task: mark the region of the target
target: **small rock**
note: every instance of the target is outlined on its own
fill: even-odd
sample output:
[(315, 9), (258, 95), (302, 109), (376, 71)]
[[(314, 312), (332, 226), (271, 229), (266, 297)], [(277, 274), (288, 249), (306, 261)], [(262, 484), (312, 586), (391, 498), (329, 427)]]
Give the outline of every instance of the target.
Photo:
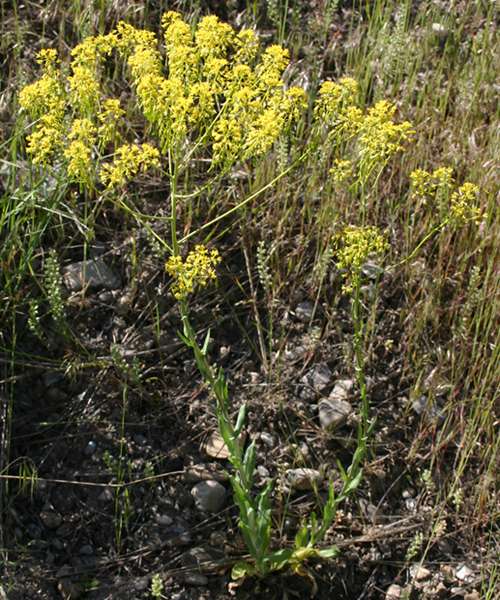
[(201, 572), (210, 572), (212, 571), (215, 555), (207, 549), (203, 547), (194, 547), (183, 554), (181, 558), (181, 562), (184, 567), (196, 567), (197, 570)]
[(267, 432), (261, 432), (260, 434), (260, 438), (264, 444), (270, 448), (274, 447), (276, 442), (274, 436)]
[(82, 593), (82, 588), (77, 584), (73, 582), (70, 579), (66, 578), (59, 580), (57, 587), (61, 595), (64, 600), (76, 600), (81, 597)]
[(173, 521), (173, 519), (167, 515), (163, 514), (157, 514), (155, 517), (157, 523), (162, 526), (168, 526), (172, 525)]
[(268, 469), (263, 465), (259, 465), (256, 470), (260, 477), (264, 479), (269, 478), (270, 474)]
[(385, 596), (386, 600), (399, 600), (402, 596), (403, 589), (399, 585), (395, 584), (392, 584), (387, 590)]
[(200, 573), (189, 572), (184, 575), (184, 580), (187, 585), (198, 586), (206, 586), (208, 583), (208, 578), (204, 575)]
[(331, 382), (333, 375), (330, 369), (326, 363), (320, 363), (303, 376), (301, 382), (313, 388), (316, 392), (320, 392), (324, 390)]
[(218, 432), (212, 432), (209, 437), (203, 445), (203, 450), (209, 457), (219, 459), (225, 459), (229, 458), (230, 454), (228, 449), (224, 441)]
[(97, 444), (94, 440), (90, 440), (87, 444), (84, 450), (85, 455), (88, 456), (92, 456), (95, 452), (97, 448)]
[(114, 500), (114, 495), (112, 491), (109, 487), (106, 487), (98, 497), (98, 500), (102, 502), (110, 502)]
[(63, 271), (63, 279), (66, 286), (71, 292), (78, 292), (85, 288), (95, 290), (102, 289), (111, 290), (121, 287), (121, 282), (120, 277), (100, 259), (96, 260), (89, 260), (73, 263), (65, 267)]
[(226, 490), (221, 484), (213, 480), (209, 480), (205, 481), (201, 481), (192, 488), (191, 493), (195, 501), (196, 507), (203, 512), (216, 513), (222, 509), (224, 505), (226, 497)]
[(469, 593), (464, 596), (464, 600), (481, 600), (480, 595), (476, 590), (473, 590), (473, 591)]
[(144, 435), (140, 434), (137, 434), (133, 436), (133, 438), (134, 442), (140, 446), (145, 446), (147, 443), (147, 439)]
[(317, 470), (309, 468), (299, 468), (295, 469), (290, 469), (286, 471), (285, 476), (287, 482), (292, 489), (305, 491), (312, 489), (315, 485), (319, 485), (323, 480), (321, 473)]
[(149, 578), (147, 577), (141, 577), (134, 580), (134, 587), (136, 591), (144, 591), (148, 588), (149, 584)]
[(352, 392), (354, 385), (354, 381), (351, 379), (343, 379), (336, 382), (332, 390), (329, 395), (329, 400), (346, 400)]
[(295, 310), (295, 315), (298, 320), (302, 322), (309, 322), (313, 316), (314, 306), (310, 301), (306, 301), (298, 304)]
[(57, 513), (53, 511), (42, 511), (40, 514), (40, 518), (45, 527), (49, 529), (57, 529), (61, 525), (62, 521), (62, 517)]
[(457, 569), (455, 573), (456, 578), (462, 582), (469, 583), (474, 580), (474, 573), (467, 565), (463, 564), (457, 568)]
[(352, 413), (353, 409), (350, 403), (343, 400), (328, 399), (326, 400), (322, 400), (319, 405), (319, 419), (322, 429), (336, 429), (344, 424)]
[(431, 572), (423, 566), (417, 565), (411, 569), (411, 573), (414, 580), (418, 582), (420, 582), (425, 581), (431, 577)]
[(432, 31), (438, 38), (445, 39), (448, 35), (448, 29), (442, 24), (437, 22), (433, 22), (431, 28), (432, 26)]
[(321, 391), (325, 389), (331, 382), (333, 376), (332, 372), (328, 366), (324, 362), (315, 367), (310, 375), (310, 378), (312, 386), (316, 391)]
[(228, 479), (227, 474), (217, 465), (211, 465), (197, 464), (187, 468), (184, 473), (184, 480), (188, 483), (195, 483), (201, 481), (214, 480), (224, 484)]

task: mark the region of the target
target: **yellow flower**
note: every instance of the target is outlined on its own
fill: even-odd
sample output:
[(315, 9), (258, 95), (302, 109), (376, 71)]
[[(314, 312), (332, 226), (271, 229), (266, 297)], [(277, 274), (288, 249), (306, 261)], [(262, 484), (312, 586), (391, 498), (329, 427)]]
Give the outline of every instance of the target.
[(452, 223), (459, 225), (467, 222), (468, 221), (478, 222), (480, 219), (480, 209), (477, 205), (477, 201), (479, 193), (479, 187), (471, 182), (466, 182), (461, 186), (451, 195), (450, 204), (450, 216)]
[(98, 114), (97, 117), (100, 124), (98, 130), (99, 141), (102, 147), (103, 146), (110, 142), (115, 142), (119, 139), (118, 126), (121, 118), (125, 115), (125, 111), (121, 108), (119, 99), (110, 98), (103, 101), (101, 110)]
[(74, 109), (81, 114), (89, 116), (95, 112), (99, 103), (100, 91), (100, 87), (94, 73), (94, 69), (77, 64), (72, 66), (73, 74), (68, 77), (69, 89), (69, 100)]
[(230, 25), (220, 21), (217, 16), (211, 15), (202, 18), (196, 30), (195, 37), (195, 42), (201, 57), (204, 58), (210, 57), (221, 58), (225, 57), (229, 49), (233, 45), (234, 31)]
[(27, 137), (27, 153), (32, 156), (33, 163), (38, 164), (47, 165), (53, 157), (56, 151), (60, 149), (62, 145), (63, 136), (62, 125), (60, 118), (52, 113), (49, 113), (41, 118), (34, 132)]
[(260, 89), (266, 94), (270, 88), (282, 85), (281, 77), (289, 62), (289, 51), (278, 45), (271, 45), (263, 52), (260, 63), (256, 67), (257, 82)]
[(151, 168), (160, 168), (159, 151), (149, 144), (135, 145), (128, 145), (126, 144), (121, 146), (116, 150), (114, 159), (112, 163), (104, 164), (101, 169), (100, 176), (101, 182), (105, 184), (108, 189), (118, 186), (124, 185), (140, 172), (145, 172)]
[(392, 119), (394, 115), (396, 107), (383, 99), (369, 109), (361, 125), (359, 142), (360, 146), (360, 155), (368, 167), (366, 171), (370, 171), (376, 163), (384, 163), (393, 155), (397, 152), (403, 149), (405, 143), (409, 141), (414, 133), (412, 125), (406, 121), (399, 124), (394, 123)]
[(216, 249), (209, 251), (204, 245), (196, 245), (194, 250), (189, 252), (184, 262), (180, 256), (170, 257), (165, 266), (167, 272), (174, 280), (172, 287), (172, 293), (177, 300), (184, 300), (194, 291), (196, 287), (206, 287), (210, 281), (216, 280), (216, 274), (215, 267), (220, 263), (221, 259), (219, 253)]
[(250, 129), (246, 137), (243, 152), (243, 158), (246, 159), (260, 156), (269, 150), (278, 138), (283, 128), (283, 115), (277, 111), (272, 109), (266, 109), (257, 118), (254, 125)]
[(67, 171), (70, 179), (81, 184), (91, 184), (93, 180), (93, 174), (94, 168), (92, 158), (92, 150), (96, 140), (96, 136), (97, 132), (96, 128), (89, 119), (76, 119), (73, 123), (68, 135), (69, 144), (65, 150), (64, 155), (67, 161)]
[(337, 267), (342, 270), (347, 270), (346, 276), (359, 276), (361, 268), (371, 255), (380, 255), (385, 253), (388, 248), (388, 243), (384, 235), (380, 233), (376, 227), (367, 226), (361, 227), (349, 225), (334, 239), (337, 249)]
[(335, 159), (333, 167), (329, 171), (334, 183), (338, 184), (342, 183), (352, 176), (353, 172), (353, 164), (351, 160), (343, 159)]

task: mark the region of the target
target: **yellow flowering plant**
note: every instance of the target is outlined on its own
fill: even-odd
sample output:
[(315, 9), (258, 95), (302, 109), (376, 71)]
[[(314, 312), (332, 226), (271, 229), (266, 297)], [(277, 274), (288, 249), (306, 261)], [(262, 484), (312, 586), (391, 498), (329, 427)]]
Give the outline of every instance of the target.
[[(171, 292), (178, 304), (182, 325), (181, 339), (191, 349), (201, 376), (215, 397), (219, 430), (227, 447), (233, 470), (230, 479), (239, 513), (239, 525), (251, 558), (235, 565), (233, 576), (266, 575), (271, 571), (289, 567), (303, 575), (303, 563), (314, 556), (329, 557), (336, 555), (336, 548), (318, 549), (335, 517), (336, 506), (359, 486), (370, 428), (362, 352), (363, 324), (361, 312), (361, 268), (370, 254), (383, 254), (388, 247), (384, 237), (373, 227), (347, 227), (335, 241), (338, 265), (346, 274), (344, 291), (352, 293), (356, 370), (362, 401), (362, 420), (358, 432), (358, 445), (350, 467), (343, 472), (344, 486), (337, 497), (332, 482), (320, 519), (314, 514), (299, 530), (292, 548), (271, 550), (271, 485), (254, 492), (255, 444), (246, 445), (243, 433), (247, 410), (243, 404), (236, 419), (231, 418), (228, 387), (223, 370), (210, 363), (207, 354), (210, 332), (201, 344), (190, 321), (190, 303), (194, 294), (217, 280), (216, 269), (221, 262), (220, 252), (201, 243), (189, 249), (187, 240), (253, 199), (308, 156), (325, 156), (335, 186), (348, 181), (353, 189), (364, 188), (411, 139), (414, 132), (409, 122), (395, 122), (395, 106), (383, 100), (368, 108), (359, 106), (357, 81), (347, 77), (322, 83), (311, 108), (311, 126), (300, 158), (259, 191), (193, 232), (179, 239), (178, 222), (184, 212), (178, 183), (189, 180), (188, 171), (199, 161), (209, 165), (204, 174), (207, 182), (189, 196), (210, 188), (216, 180), (241, 161), (252, 165), (265, 155), (306, 116), (309, 101), (303, 88), (286, 86), (282, 76), (289, 62), (289, 52), (276, 44), (262, 50), (257, 34), (249, 28), (238, 32), (214, 16), (203, 17), (194, 29), (176, 11), (168, 11), (161, 19), (161, 36), (121, 22), (108, 34), (88, 37), (72, 50), (69, 67), (62, 67), (54, 50), (46, 49), (38, 54), (41, 78), (20, 90), (19, 105), (32, 121), (32, 130), (27, 139), (27, 152), (35, 166), (64, 168), (68, 180), (93, 193), (114, 197), (139, 175), (154, 171), (168, 178), (170, 221), (169, 257), (164, 267), (171, 280)], [(477, 190), (471, 183), (453, 190), (452, 173), (444, 170), (429, 175), (422, 171), (411, 179), (417, 194), (449, 198), (450, 220), (470, 219)], [(116, 87), (108, 85), (106, 74), (110, 61), (122, 66), (130, 92), (116, 97)]]

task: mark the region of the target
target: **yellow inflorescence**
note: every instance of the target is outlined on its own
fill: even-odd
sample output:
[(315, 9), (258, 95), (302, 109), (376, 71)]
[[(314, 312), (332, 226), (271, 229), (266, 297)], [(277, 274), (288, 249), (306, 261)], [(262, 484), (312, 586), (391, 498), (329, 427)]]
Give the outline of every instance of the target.
[(64, 156), (68, 162), (67, 167), (68, 175), (74, 181), (83, 184), (87, 184), (92, 183), (93, 167), (92, 154), (92, 150), (95, 143), (97, 131), (95, 127), (89, 119), (76, 119), (73, 123), (69, 132), (68, 137), (69, 143), (64, 152)]
[(409, 141), (415, 132), (411, 124), (406, 121), (398, 124), (393, 121), (395, 110), (395, 106), (385, 100), (381, 100), (369, 109), (361, 124), (359, 141), (361, 161), (365, 161), (370, 166), (375, 163), (384, 163), (394, 154), (403, 149), (405, 143)]
[[(166, 55), (162, 56), (156, 34), (122, 22), (111, 33), (87, 38), (72, 50), (69, 76), (59, 70), (55, 50), (43, 50), (37, 58), (42, 67), (42, 78), (21, 90), (20, 104), (38, 123), (28, 140), (28, 149), (35, 162), (48, 164), (58, 148), (62, 149), (69, 176), (79, 182), (90, 175), (90, 158), (100, 160), (100, 152), (115, 150), (115, 162), (93, 170), (109, 188), (120, 184), (146, 165), (155, 166), (158, 156), (143, 158), (137, 167), (138, 151), (123, 143), (118, 133), (127, 129), (118, 125), (126, 114), (116, 98), (107, 98), (104, 66), (107, 58), (113, 54), (127, 65), (138, 106), (149, 125), (148, 132), (155, 136), (161, 153), (178, 159), (188, 143), (210, 152), (213, 165), (226, 167), (239, 160), (249, 160), (268, 152), (281, 134), (299, 119), (307, 107), (305, 92), (299, 87), (286, 88), (281, 76), (289, 61), (288, 51), (274, 44), (261, 53), (257, 34), (248, 28), (237, 32), (214, 16), (203, 17), (194, 29), (175, 11), (168, 11), (162, 18)], [(90, 120), (96, 132), (91, 144), (70, 132), (74, 122), (80, 119)], [(130, 167), (125, 165), (125, 156), (131, 162)], [(126, 111), (132, 117), (132, 108)]]
[(125, 114), (125, 110), (120, 105), (119, 99), (113, 98), (109, 98), (102, 103), (101, 109), (97, 116), (99, 124), (98, 129), (98, 135), (100, 144), (103, 146), (110, 142), (115, 142), (119, 140), (120, 136), (119, 137), (118, 125)]
[(459, 225), (468, 221), (479, 222), (481, 211), (477, 204), (479, 193), (479, 187), (471, 182), (466, 182), (452, 193), (450, 200), (450, 216), (453, 223)]
[(332, 167), (329, 172), (331, 176), (334, 183), (339, 184), (344, 182), (352, 176), (353, 172), (353, 164), (351, 160), (345, 159), (336, 159)]
[(216, 280), (216, 274), (215, 267), (220, 263), (221, 258), (217, 249), (209, 250), (204, 245), (196, 245), (194, 250), (189, 252), (184, 262), (180, 256), (172, 256), (167, 262), (165, 266), (167, 272), (174, 280), (172, 287), (172, 293), (176, 299), (183, 300), (194, 291), (196, 287), (206, 287), (210, 281)]
[(349, 225), (334, 240), (337, 247), (337, 268), (347, 271), (347, 276), (355, 276), (359, 275), (360, 270), (363, 265), (371, 255), (380, 255), (385, 253), (389, 247), (386, 238), (376, 227), (368, 226), (362, 227)]
[(461, 186), (454, 189), (455, 181), (453, 175), (453, 169), (449, 167), (440, 167), (431, 173), (421, 169), (417, 169), (410, 174), (412, 196), (425, 202), (432, 201), (441, 209), (447, 213), (451, 222), (457, 225), (470, 221), (477, 222), (480, 217), (480, 209), (478, 205), (479, 187), (471, 182), (466, 182)]
[(122, 186), (140, 172), (145, 172), (151, 168), (160, 168), (160, 154), (158, 150), (149, 144), (136, 145), (126, 144), (121, 146), (116, 150), (114, 159), (112, 163), (108, 163), (103, 165), (100, 172), (100, 181), (109, 188)]

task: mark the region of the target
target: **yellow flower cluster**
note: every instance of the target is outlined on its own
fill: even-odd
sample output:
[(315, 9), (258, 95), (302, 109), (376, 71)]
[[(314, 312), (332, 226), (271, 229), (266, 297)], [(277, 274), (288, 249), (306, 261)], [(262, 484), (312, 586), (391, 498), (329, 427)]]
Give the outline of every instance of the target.
[(406, 121), (398, 124), (393, 121), (395, 106), (382, 99), (369, 109), (361, 124), (359, 140), (359, 149), (361, 162), (365, 164), (359, 170), (365, 169), (369, 171), (377, 164), (383, 164), (392, 156), (403, 148), (405, 143), (409, 141), (415, 132), (411, 124)]
[(118, 124), (125, 114), (124, 110), (120, 105), (119, 99), (113, 98), (105, 99), (102, 105), (101, 110), (97, 116), (99, 124), (98, 131), (98, 135), (100, 143), (102, 147), (111, 142), (116, 143), (120, 138), (117, 126)]
[(64, 152), (64, 155), (67, 161), (67, 171), (70, 179), (81, 184), (92, 184), (93, 178), (93, 172), (92, 149), (95, 143), (97, 131), (92, 122), (88, 119), (75, 119), (68, 134), (69, 143)]
[(471, 182), (466, 182), (452, 193), (450, 200), (450, 218), (453, 223), (459, 225), (469, 221), (478, 222), (480, 219), (481, 212), (477, 202), (479, 194), (479, 187)]
[[(203, 17), (194, 30), (177, 12), (169, 11), (162, 18), (166, 55), (164, 60), (156, 34), (122, 22), (110, 33), (87, 38), (72, 50), (70, 72), (66, 77), (58, 70), (56, 51), (44, 50), (38, 56), (43, 71), (41, 79), (20, 91), (20, 105), (38, 122), (28, 141), (28, 149), (35, 162), (49, 163), (57, 148), (62, 151), (70, 177), (81, 183), (91, 174), (90, 163), (92, 157), (99, 158), (99, 151), (116, 149), (114, 164), (103, 166), (101, 179), (110, 187), (118, 185), (146, 165), (155, 166), (157, 156), (139, 157), (137, 147), (124, 145), (118, 133), (118, 125), (126, 113), (116, 98), (107, 98), (104, 76), (105, 59), (113, 53), (126, 63), (139, 106), (150, 126), (148, 131), (157, 137), (160, 152), (178, 160), (189, 144), (203, 153), (211, 151), (212, 165), (228, 167), (236, 161), (252, 159), (268, 152), (282, 133), (301, 117), (307, 105), (305, 93), (301, 88), (286, 88), (281, 76), (289, 61), (288, 52), (275, 44), (259, 54), (258, 36), (248, 28), (237, 32), (214, 16)], [(76, 122), (90, 121), (95, 131), (85, 139), (73, 129)], [(129, 169), (124, 163), (129, 158), (132, 162)]]
[(447, 195), (451, 189), (454, 182), (452, 169), (448, 167), (441, 167), (430, 173), (421, 169), (417, 169), (410, 174), (412, 192), (414, 196), (425, 201), (430, 198), (435, 197), (438, 192), (441, 195)]
[(469, 221), (477, 222), (480, 217), (480, 209), (478, 205), (479, 187), (471, 182), (466, 182), (461, 186), (454, 189), (453, 169), (449, 167), (440, 167), (431, 173), (421, 169), (417, 169), (410, 174), (410, 178), (413, 197), (417, 198), (425, 202), (432, 200), (439, 208), (445, 211), (452, 223), (459, 225)]
[(351, 160), (345, 159), (335, 159), (332, 167), (329, 172), (332, 177), (333, 182), (337, 184), (343, 183), (352, 176), (353, 172), (353, 164)]
[(314, 115), (317, 122), (322, 126), (326, 126), (330, 129), (348, 128), (351, 129), (356, 133), (362, 118), (361, 110), (356, 106), (359, 86), (357, 82), (353, 79), (348, 77), (343, 77), (338, 82), (326, 81), (320, 86), (314, 108)]
[(210, 281), (216, 280), (216, 274), (215, 267), (220, 263), (221, 259), (219, 252), (215, 249), (209, 251), (204, 245), (196, 245), (194, 250), (188, 253), (184, 262), (180, 256), (172, 256), (167, 262), (165, 266), (167, 272), (174, 280), (172, 287), (172, 293), (177, 300), (183, 300), (194, 291), (196, 287), (206, 287)]
[(360, 227), (351, 225), (346, 227), (334, 240), (337, 247), (337, 267), (342, 270), (347, 270), (346, 277), (351, 276), (358, 277), (362, 266), (370, 256), (384, 254), (387, 250), (389, 246), (385, 237), (376, 227), (368, 226)]
[[(349, 77), (343, 77), (338, 82), (326, 81), (321, 85), (316, 98), (313, 111), (316, 130), (321, 135), (327, 134), (328, 145), (337, 156), (345, 153), (347, 144), (351, 143), (353, 153), (356, 157), (356, 169), (359, 180), (364, 183), (374, 171), (379, 171), (395, 153), (403, 149), (415, 132), (409, 122), (396, 123), (394, 120), (395, 106), (384, 100), (378, 102), (365, 112), (358, 106), (359, 87), (357, 82)], [(331, 171), (341, 177), (335, 162)]]
[(118, 147), (115, 153), (113, 162), (104, 164), (100, 172), (100, 179), (108, 188), (112, 188), (125, 185), (130, 180), (140, 172), (145, 172), (151, 168), (160, 168), (160, 155), (158, 150), (146, 143), (141, 145), (126, 144)]
[(37, 120), (34, 131), (27, 137), (27, 150), (35, 164), (47, 164), (51, 159), (56, 151), (62, 146), (63, 138), (63, 121), (66, 104), (63, 90), (57, 69), (57, 52), (52, 49), (43, 49), (38, 53), (37, 61), (42, 67), (42, 75), (40, 79), (24, 87), (19, 93), (19, 102), (22, 109), (32, 118)]

